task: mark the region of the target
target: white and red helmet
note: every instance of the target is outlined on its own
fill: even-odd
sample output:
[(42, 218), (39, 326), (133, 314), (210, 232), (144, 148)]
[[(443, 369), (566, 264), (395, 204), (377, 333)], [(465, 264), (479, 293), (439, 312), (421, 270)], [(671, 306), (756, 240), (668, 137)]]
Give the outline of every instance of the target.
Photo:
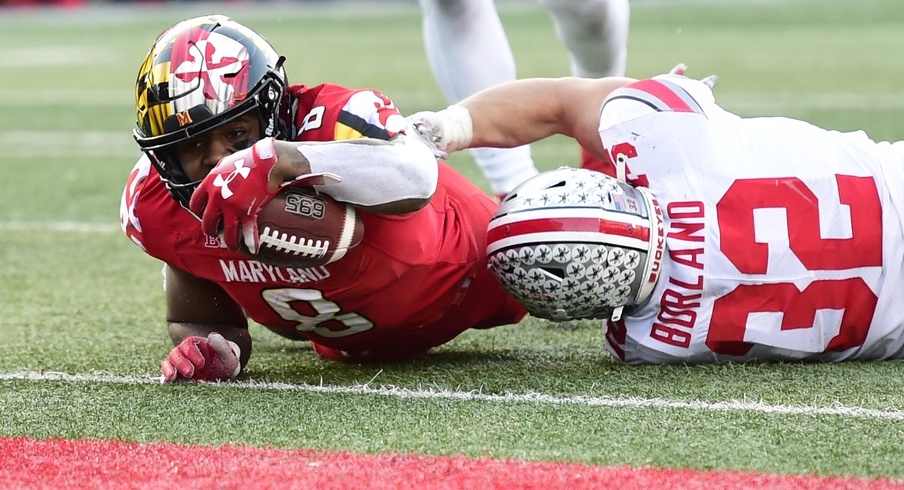
[(662, 213), (655, 199), (646, 188), (633, 187), (601, 173), (585, 169), (563, 167), (556, 170), (544, 172), (522, 183), (507, 196), (489, 223), (487, 249), (489, 265), (504, 289), (522, 304), (532, 316), (558, 321), (577, 319), (620, 319), (623, 309), (639, 305), (648, 299), (661, 272), (665, 243)]

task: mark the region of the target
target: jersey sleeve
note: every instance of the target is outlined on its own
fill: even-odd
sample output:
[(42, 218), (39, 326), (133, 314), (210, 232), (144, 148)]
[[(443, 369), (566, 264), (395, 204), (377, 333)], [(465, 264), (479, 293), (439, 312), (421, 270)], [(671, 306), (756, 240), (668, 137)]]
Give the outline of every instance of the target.
[(599, 131), (604, 131), (618, 124), (624, 123), (647, 115), (666, 112), (675, 113), (685, 113), (707, 118), (715, 106), (714, 97), (710, 88), (702, 82), (682, 76), (669, 74), (637, 81), (615, 90), (605, 100), (601, 109)]
[(144, 155), (135, 165), (131, 171), (121, 198), (120, 211), (120, 222), (122, 229), (125, 234), (131, 241), (144, 250), (143, 235), (141, 224), (135, 212), (136, 206), (140, 195), (149, 177), (151, 166), (150, 161)]
[(378, 91), (367, 89), (353, 89), (331, 84), (324, 84), (311, 88), (302, 86), (294, 91), (300, 102), (297, 125), (299, 132), (297, 139), (301, 141), (334, 141), (364, 138), (391, 140), (406, 129), (406, 121), (391, 99)]
[(403, 132), (406, 126), (406, 121), (392, 101), (386, 96), (378, 92), (370, 90), (362, 90), (354, 93), (342, 108), (339, 121), (340, 125), (344, 126), (358, 133), (362, 136), (388, 140)]

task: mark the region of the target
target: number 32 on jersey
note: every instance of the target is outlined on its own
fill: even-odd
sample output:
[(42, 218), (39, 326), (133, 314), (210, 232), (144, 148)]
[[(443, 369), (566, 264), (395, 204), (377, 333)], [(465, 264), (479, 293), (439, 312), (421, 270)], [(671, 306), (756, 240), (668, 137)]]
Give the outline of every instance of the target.
[[(753, 346), (743, 340), (751, 314), (781, 312), (781, 331), (814, 328), (817, 321), (817, 309), (842, 311), (838, 334), (828, 342), (824, 352), (841, 351), (860, 346), (865, 340), (879, 299), (863, 278), (852, 269), (882, 266), (882, 212), (881, 201), (873, 178), (836, 175), (835, 180), (840, 203), (849, 213), (851, 236), (846, 238), (824, 238), (820, 230), (819, 199), (805, 183), (797, 178), (742, 179), (734, 182), (717, 204), (718, 224), (721, 236), (720, 250), (741, 273), (768, 277), (769, 245), (756, 241), (754, 209), (783, 208), (787, 217), (788, 248), (808, 271), (850, 271), (835, 278), (816, 279), (802, 289), (789, 282), (768, 282), (738, 285), (735, 289), (715, 300), (706, 345), (713, 352), (731, 355), (744, 355)], [(793, 344), (786, 347), (797, 350)]]

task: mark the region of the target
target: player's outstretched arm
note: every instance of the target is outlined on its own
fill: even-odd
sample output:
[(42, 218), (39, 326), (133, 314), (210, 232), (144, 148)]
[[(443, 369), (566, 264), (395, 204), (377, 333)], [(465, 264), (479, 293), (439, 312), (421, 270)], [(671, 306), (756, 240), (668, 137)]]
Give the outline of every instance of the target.
[(205, 178), (191, 197), (190, 208), (202, 221), (202, 229), (209, 236), (221, 235), (229, 250), (239, 250), (242, 237), (261, 209), (283, 186), (293, 185), (312, 187), (338, 200), (378, 213), (401, 214), (418, 210), (428, 202), (436, 188), (438, 176), (437, 162), (430, 150), (416, 140), (403, 135), (392, 141), (370, 139), (324, 142), (286, 142), (268, 138), (257, 142), (251, 147), (223, 158)]
[(251, 353), (252, 344), (244, 311), (216, 284), (195, 277), (175, 267), (166, 266), (165, 271), (166, 284), (167, 318), (169, 334), (175, 346), (161, 364), (164, 381), (192, 380), (203, 381), (225, 380), (234, 378), (247, 363)]
[(408, 117), (410, 125), (418, 130), (420, 136), (435, 145), (440, 152), (449, 152), (478, 147), (513, 147), (531, 143), (555, 134), (562, 134), (574, 138), (587, 149), (598, 148), (602, 151), (598, 134), (599, 110), (606, 97), (614, 90), (636, 80), (629, 78), (617, 77), (590, 79), (565, 77), (523, 79), (486, 89), (442, 111), (417, 113)]

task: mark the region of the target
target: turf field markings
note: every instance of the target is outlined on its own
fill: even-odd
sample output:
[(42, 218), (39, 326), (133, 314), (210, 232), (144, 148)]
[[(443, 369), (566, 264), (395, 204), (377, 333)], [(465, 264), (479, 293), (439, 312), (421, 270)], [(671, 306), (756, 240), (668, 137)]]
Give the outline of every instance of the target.
[(218, 447), (161, 442), (143, 443), (114, 440), (71, 440), (0, 436), (0, 480), (5, 488), (136, 488), (167, 489), (200, 488), (332, 489), (365, 488), (371, 490), (438, 490), (459, 489), (507, 490), (556, 489), (583, 490), (616, 489), (625, 490), (659, 488), (672, 489), (819, 490), (828, 489), (869, 490), (904, 489), (904, 482), (886, 478), (868, 479), (850, 476), (784, 475), (746, 471), (618, 466), (600, 466), (562, 461), (539, 461), (456, 455), (448, 456), (393, 452), (378, 454), (360, 454), (351, 452), (230, 445)]
[[(385, 396), (409, 399), (428, 399), (552, 405), (573, 405), (614, 408), (632, 408), (675, 409), (720, 412), (748, 412), (789, 415), (819, 415), (882, 420), (904, 420), (904, 411), (893, 409), (885, 410), (846, 406), (838, 404), (830, 406), (772, 405), (759, 401), (738, 400), (721, 402), (671, 400), (656, 398), (589, 396), (560, 396), (541, 393), (523, 393), (491, 394), (474, 391), (455, 391), (439, 389), (413, 389), (390, 386), (371, 387), (372, 379), (366, 385), (340, 386), (281, 383), (277, 382), (237, 381), (226, 383), (206, 383), (206, 386), (223, 389), (250, 389), (331, 394)], [(0, 373), (0, 381), (51, 381), (110, 384), (162, 384), (162, 378), (158, 376), (120, 376), (102, 373), (88, 374), (73, 374), (54, 372), (20, 372), (16, 373)]]
[(114, 51), (106, 46), (88, 46), (58, 45), (56, 46), (18, 46), (14, 48), (8, 48), (0, 49), (0, 55), (4, 60), (4, 65), (9, 68), (22, 68), (56, 66), (71, 66), (100, 65), (108, 63)]
[(0, 221), (0, 231), (38, 231), (61, 232), (94, 233), (110, 233), (121, 232), (121, 226), (117, 223), (96, 223), (65, 221)]
[(0, 149), (6, 159), (19, 158), (33, 160), (39, 158), (60, 158), (69, 161), (88, 158), (121, 159), (123, 168), (127, 170), (142, 154), (127, 130), (118, 131), (98, 130), (0, 130)]
[[(89, 107), (95, 109), (99, 107), (116, 107), (131, 112), (135, 110), (130, 107), (134, 102), (134, 88), (86, 88), (70, 89), (63, 87), (56, 87), (52, 89), (32, 88), (22, 88), (0, 92), (0, 107), (33, 109), (37, 107)], [(125, 135), (127, 140), (132, 141), (128, 136), (129, 128), (125, 128), (118, 134)]]

